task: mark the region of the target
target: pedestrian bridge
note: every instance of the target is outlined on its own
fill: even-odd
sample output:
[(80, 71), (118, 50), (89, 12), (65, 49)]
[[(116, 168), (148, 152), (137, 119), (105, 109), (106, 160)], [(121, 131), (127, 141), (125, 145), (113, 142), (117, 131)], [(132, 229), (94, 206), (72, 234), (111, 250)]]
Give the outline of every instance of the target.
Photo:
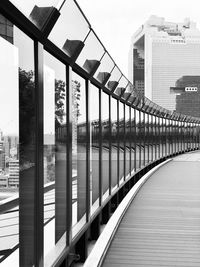
[(200, 203), (200, 152), (198, 151), (175, 157), (157, 166), (142, 178), (139, 185), (135, 185), (121, 203), (111, 218), (111, 222), (108, 223), (87, 260), (84, 266), (102, 266), (106, 267), (123, 266), (200, 266), (200, 211), (199, 207)]
[[(81, 9), (75, 0), (24, 1), (16, 0), (0, 0), (0, 7), (0, 140), (0, 266), (5, 267), (29, 267), (72, 266), (76, 264), (115, 266), (131, 265), (142, 266), (152, 261), (152, 266), (184, 264), (188, 267), (199, 263), (198, 253), (199, 247), (199, 182), (198, 178), (200, 139), (200, 119), (173, 111), (160, 106), (135, 90), (134, 86), (122, 72), (99, 38)], [(45, 2), (47, 6), (41, 6), (41, 2)], [(10, 101), (8, 110), (6, 99)]]

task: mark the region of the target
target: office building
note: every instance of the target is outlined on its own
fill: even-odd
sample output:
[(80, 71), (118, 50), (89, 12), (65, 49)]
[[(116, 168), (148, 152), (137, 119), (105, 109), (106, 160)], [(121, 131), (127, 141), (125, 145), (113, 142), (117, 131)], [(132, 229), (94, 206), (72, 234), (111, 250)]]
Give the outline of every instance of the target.
[(5, 168), (5, 157), (4, 142), (2, 141), (0, 141), (0, 171), (4, 170)]
[(19, 160), (13, 160), (9, 162), (9, 177), (8, 186), (11, 187), (19, 187)]
[(177, 80), (177, 81), (175, 85), (177, 86), (173, 88), (173, 92), (176, 93), (176, 111), (183, 114), (191, 116), (200, 117), (200, 76), (182, 76), (181, 78)]
[(176, 106), (176, 95), (170, 93), (170, 87), (173, 87), (178, 79), (184, 75), (191, 76), (199, 75), (200, 71), (200, 32), (196, 27), (195, 23), (190, 21), (189, 19), (185, 19), (183, 23), (166, 22), (164, 18), (155, 16), (151, 16), (147, 22), (139, 28), (137, 32), (133, 35), (129, 57), (129, 75), (134, 84), (136, 90), (144, 95), (159, 105), (170, 110), (175, 110)]
[(2, 189), (3, 188), (7, 188), (8, 186), (8, 175), (0, 174), (0, 188)]
[(12, 23), (1, 14), (0, 15), (0, 36), (3, 37), (3, 38), (11, 43), (13, 43), (13, 23)]

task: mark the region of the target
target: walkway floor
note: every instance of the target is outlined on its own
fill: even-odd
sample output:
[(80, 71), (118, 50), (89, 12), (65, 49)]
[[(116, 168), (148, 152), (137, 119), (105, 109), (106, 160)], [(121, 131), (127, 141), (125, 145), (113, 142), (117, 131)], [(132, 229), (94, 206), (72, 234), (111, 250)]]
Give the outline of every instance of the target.
[(194, 266), (200, 266), (200, 151), (188, 153), (177, 157), (156, 171), (147, 181), (140, 190), (124, 216), (109, 249), (103, 264), (104, 267), (140, 266), (183, 266), (187, 267)]

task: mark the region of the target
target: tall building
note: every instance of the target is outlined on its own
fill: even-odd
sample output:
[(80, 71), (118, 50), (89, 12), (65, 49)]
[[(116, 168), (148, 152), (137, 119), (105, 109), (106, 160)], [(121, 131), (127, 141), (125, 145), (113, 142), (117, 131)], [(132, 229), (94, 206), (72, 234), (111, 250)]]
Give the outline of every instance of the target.
[(0, 141), (0, 171), (4, 170), (5, 168), (5, 155), (4, 142), (2, 141)]
[(200, 76), (183, 76), (179, 79), (178, 79), (173, 90), (174, 93), (178, 93), (176, 95), (176, 111), (183, 114), (191, 116), (200, 117)]
[(196, 24), (188, 19), (185, 19), (183, 23), (178, 23), (168, 22), (163, 18), (155, 16), (151, 16), (147, 22), (139, 28), (137, 32), (133, 35), (129, 57), (129, 77), (138, 92), (142, 93), (151, 100), (159, 105), (171, 110), (175, 110), (176, 106), (176, 95), (170, 93), (170, 87), (173, 87), (178, 79), (184, 75), (191, 76), (199, 75), (200, 71), (200, 31), (196, 28)]
[(2, 15), (0, 13), (0, 36), (7, 40), (8, 41), (13, 44), (13, 23), (12, 23)]
[(9, 173), (8, 186), (11, 187), (19, 187), (19, 160), (13, 160), (9, 162)]

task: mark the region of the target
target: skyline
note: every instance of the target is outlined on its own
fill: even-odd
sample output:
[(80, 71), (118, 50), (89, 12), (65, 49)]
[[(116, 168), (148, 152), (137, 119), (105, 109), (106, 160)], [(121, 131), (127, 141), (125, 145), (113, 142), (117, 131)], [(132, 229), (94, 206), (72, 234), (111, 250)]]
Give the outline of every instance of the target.
[[(108, 1), (104, 0), (100, 2), (96, 0), (76, 0), (91, 24), (96, 33), (125, 76), (128, 77), (128, 54), (130, 47), (132, 37), (139, 27), (146, 22), (151, 15), (156, 15), (160, 17), (164, 17), (167, 21), (174, 22), (181, 22), (188, 17), (193, 21), (197, 23), (197, 28), (200, 29), (200, 20), (198, 12), (198, 7), (200, 7), (199, 1), (195, 0), (188, 1), (174, 0), (164, 1), (154, 0), (152, 5), (152, 1), (144, 0), (136, 0), (116, 1), (112, 0)], [(125, 39), (125, 42), (120, 41)]]

